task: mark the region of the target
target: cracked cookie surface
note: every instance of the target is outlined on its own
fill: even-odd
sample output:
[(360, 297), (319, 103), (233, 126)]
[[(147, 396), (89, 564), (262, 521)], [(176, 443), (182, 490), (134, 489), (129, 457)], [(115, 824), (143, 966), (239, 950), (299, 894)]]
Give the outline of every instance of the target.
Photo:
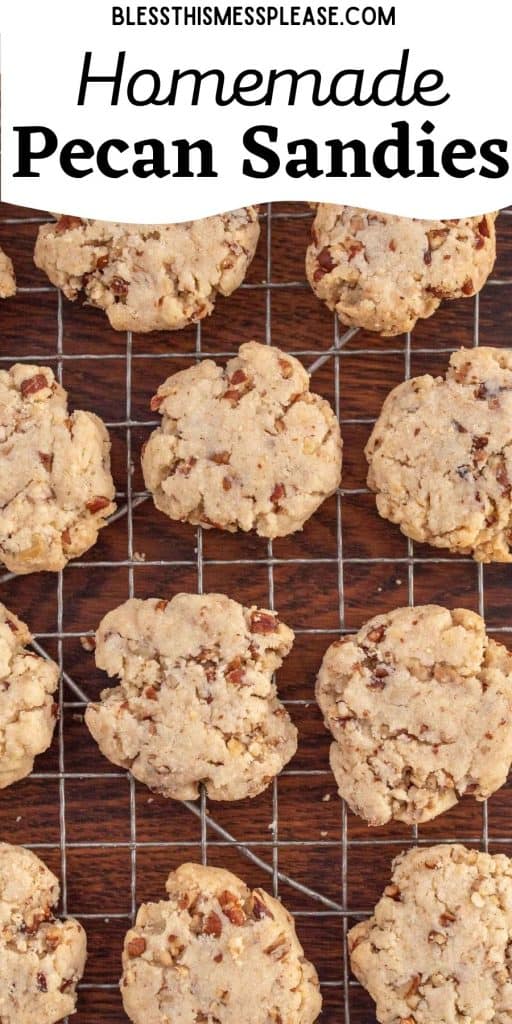
[(14, 296), (16, 292), (16, 284), (13, 265), (11, 260), (4, 251), (0, 247), (0, 298), (4, 299)]
[(483, 619), (471, 611), (430, 606), (402, 608), (370, 620), (357, 634), (334, 642), (325, 654), (317, 681), (316, 694), (326, 725), (334, 737), (329, 758), (341, 795), (355, 812), (373, 825), (383, 825), (392, 819), (412, 824), (428, 821), (455, 804), (466, 792), (483, 801), (505, 783), (512, 758), (512, 657), (505, 647), (486, 636)]
[(327, 401), (309, 390), (309, 374), (298, 360), (272, 347), (252, 342), (241, 345), (238, 356), (230, 360), (225, 369), (208, 360), (171, 376), (159, 389), (150, 406), (164, 417), (160, 428), (153, 432), (143, 452), (142, 465), (145, 481), (158, 508), (172, 519), (230, 531), (255, 529), (260, 536), (271, 537), (285, 536), (300, 529), (327, 497), (335, 492), (341, 477), (342, 445), (338, 421)]
[(415, 540), (463, 554), (471, 554), (480, 562), (511, 562), (512, 519), (512, 350), (483, 348), (461, 350), (452, 355), (445, 379), (426, 375), (406, 381), (393, 390), (386, 400), (365, 450), (369, 465), (368, 486), (375, 494), (379, 514), (399, 525), (403, 533)]
[(50, 368), (17, 363), (8, 371), (0, 371), (0, 559), (12, 572), (25, 573), (42, 570), (57, 571), (63, 568), (69, 559), (81, 555), (96, 542), (99, 530), (116, 507), (113, 501), (114, 487), (110, 471), (110, 443), (106, 427), (96, 415), (83, 411), (68, 412), (67, 395)]
[(228, 296), (241, 285), (254, 255), (260, 233), (257, 208), (249, 207), (208, 218), (175, 225), (146, 225), (124, 224), (62, 216), (57, 222), (44, 225), (39, 229), (34, 256), (36, 265), (73, 301), (82, 290), (89, 303), (105, 311), (112, 327), (117, 330), (143, 332), (180, 329), (211, 314), (217, 294)]
[(394, 860), (391, 882), (376, 906), (372, 917), (351, 929), (348, 936), (351, 964), (355, 975), (376, 1002), (377, 1018), (381, 1024), (464, 1024), (470, 1020), (474, 1024), (509, 1024), (512, 1012), (512, 984), (510, 972), (510, 949), (512, 938), (512, 861), (502, 854), (491, 855), (457, 845), (440, 845), (429, 848), (413, 849)]
[(84, 720), (104, 755), (114, 763), (130, 770), (134, 776), (152, 789), (176, 800), (197, 798), (201, 782), (205, 784), (210, 799), (233, 800), (254, 796), (263, 791), (297, 750), (297, 732), (284, 706), (280, 703), (272, 677), (293, 645), (293, 633), (273, 612), (245, 607), (221, 594), (197, 595), (179, 594), (170, 601), (132, 599), (106, 615), (97, 631), (96, 664), (111, 676), (119, 676), (122, 684), (102, 692), (100, 702), (88, 705)]
[(54, 918), (52, 910), (59, 900), (59, 885), (57, 879), (34, 853), (21, 847), (0, 843), (0, 1020), (5, 1024), (54, 1024), (75, 1011), (76, 986), (83, 974), (86, 957), (86, 937), (82, 926), (72, 918), (61, 921)]
[(387, 336), (394, 336), (412, 330), (419, 319), (431, 316), (444, 300), (472, 296), (482, 288), (493, 268), (496, 256), (495, 221), (496, 213), (458, 220), (438, 221), (417, 220), (383, 214), (353, 207), (319, 203), (312, 231), (312, 242), (307, 252), (306, 269), (309, 282), (314, 291), (346, 326), (363, 328)]
[(251, 890), (236, 876), (226, 870), (186, 863), (169, 875), (166, 886), (168, 898), (157, 903), (145, 903), (139, 908), (135, 925), (127, 934), (124, 945), (121, 989), (125, 1011), (135, 1024), (162, 1024), (171, 1020), (243, 1024), (313, 1024), (321, 1010), (321, 996), (315, 967), (306, 959), (296, 934), (293, 919), (281, 903), (260, 889)]
[(45, 751), (51, 744), (56, 718), (56, 707), (52, 698), (58, 684), (59, 671), (56, 664), (25, 649), (32, 639), (31, 635), (26, 625), (0, 602), (0, 790), (29, 775), (32, 770), (35, 756)]

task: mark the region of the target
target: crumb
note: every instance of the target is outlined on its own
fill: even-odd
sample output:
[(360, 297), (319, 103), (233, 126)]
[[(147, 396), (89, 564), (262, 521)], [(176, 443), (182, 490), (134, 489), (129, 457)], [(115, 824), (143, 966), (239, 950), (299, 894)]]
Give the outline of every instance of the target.
[(133, 554), (133, 560), (137, 562), (145, 562), (147, 557), (145, 552), (141, 552), (135, 551)]
[(88, 652), (94, 652), (96, 644), (94, 636), (80, 636), (80, 643), (83, 649)]
[(322, 798), (322, 802), (329, 802), (331, 799), (331, 795), (330, 793), (326, 793)]
[(322, 838), (326, 838), (328, 835), (328, 831), (322, 831), (321, 830), (320, 835)]

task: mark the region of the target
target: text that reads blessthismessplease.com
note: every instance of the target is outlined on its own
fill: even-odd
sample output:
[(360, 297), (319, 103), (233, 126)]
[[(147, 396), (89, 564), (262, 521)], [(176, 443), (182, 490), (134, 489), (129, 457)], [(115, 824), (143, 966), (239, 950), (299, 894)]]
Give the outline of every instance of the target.
[(388, 5), (270, 5), (197, 5), (116, 5), (111, 7), (111, 25), (126, 27), (167, 27), (171, 28), (202, 27), (257, 27), (325, 27), (330, 28), (349, 27), (392, 27), (396, 25), (396, 7)]

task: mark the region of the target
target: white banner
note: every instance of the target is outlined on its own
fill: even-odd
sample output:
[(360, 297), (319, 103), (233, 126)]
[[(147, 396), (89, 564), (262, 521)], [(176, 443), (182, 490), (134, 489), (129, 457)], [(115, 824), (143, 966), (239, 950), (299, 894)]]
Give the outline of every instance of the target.
[(449, 218), (479, 213), (512, 203), (510, 89), (510, 8), (503, 0), (397, 0), (380, 4), (253, 4), (113, 5), (103, 0), (90, 0), (84, 5), (61, 0), (19, 0), (2, 4), (2, 198), (11, 203), (101, 219), (151, 223), (191, 219), (258, 202), (292, 200), (341, 202), (410, 216)]

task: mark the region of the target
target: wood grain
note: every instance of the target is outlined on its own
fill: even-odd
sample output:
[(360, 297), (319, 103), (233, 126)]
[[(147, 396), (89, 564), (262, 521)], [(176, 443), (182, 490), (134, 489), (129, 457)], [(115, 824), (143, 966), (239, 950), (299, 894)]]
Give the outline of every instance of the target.
[[(293, 887), (293, 880), (317, 891), (326, 900), (341, 905), (346, 884), (348, 923), (370, 910), (388, 878), (392, 857), (413, 842), (411, 831), (397, 823), (373, 833), (349, 812), (345, 824), (328, 763), (329, 741), (313, 698), (314, 679), (323, 653), (340, 624), (336, 499), (330, 500), (299, 535), (274, 542), (274, 606), (298, 633), (295, 647), (278, 677), (282, 697), (294, 703), (289, 707), (300, 732), (299, 752), (278, 783), (278, 867), (291, 881), (282, 881), (278, 891), (294, 914), (307, 955), (316, 963), (324, 985), (323, 1024), (341, 1024), (345, 1018), (343, 917)], [(83, 725), (83, 710), (72, 690), (64, 686), (63, 749), (66, 830), (67, 910), (83, 919), (89, 934), (90, 955), (75, 1024), (119, 1024), (126, 1021), (117, 989), (122, 939), (131, 908), (130, 782), (102, 758)], [(365, 487), (364, 445), (372, 425), (364, 421), (376, 416), (386, 393), (404, 377), (406, 338), (383, 340), (361, 331), (340, 354), (340, 405), (345, 447), (344, 494), (342, 501), (343, 583), (346, 627), (357, 629), (367, 617), (408, 602), (407, 544), (398, 531), (378, 518), (371, 495), (353, 492)], [(305, 285), (303, 265), (311, 219), (292, 219), (285, 212), (307, 212), (307, 207), (276, 206), (271, 233), (272, 281), (281, 286), (270, 291), (272, 341), (289, 351), (303, 353), (306, 366), (333, 344), (333, 319)], [(102, 312), (62, 300), (63, 352), (63, 378), (73, 406), (93, 409), (110, 423), (121, 424), (126, 418), (126, 337), (111, 330)], [(200, 858), (201, 822), (184, 806), (160, 799), (136, 784), (136, 901), (161, 898), (167, 872), (184, 860)], [(98, 545), (64, 573), (63, 634), (79, 634), (95, 629), (102, 614), (128, 596), (129, 570), (126, 565), (104, 566), (128, 560), (129, 540), (126, 516), (102, 532)], [(147, 557), (132, 568), (136, 596), (166, 596), (197, 587), (196, 534), (191, 528), (166, 521), (147, 500), (133, 514), (133, 550)], [(0, 838), (37, 847), (54, 871), (62, 872), (59, 825), (59, 737), (37, 763), (35, 776), (0, 793)], [(224, 591), (244, 603), (268, 601), (267, 543), (253, 536), (225, 536), (213, 531), (204, 535), (204, 588)], [(215, 314), (202, 327), (202, 350), (213, 355), (234, 350), (244, 339), (266, 339), (266, 252), (268, 225), (264, 222), (260, 246), (247, 281), (257, 288), (241, 290), (228, 300), (219, 300)], [(32, 356), (55, 367), (58, 298), (55, 291), (24, 292), (0, 306), (0, 357)], [(133, 420), (150, 420), (149, 399), (165, 375), (193, 363), (196, 339), (193, 329), (177, 333), (133, 337), (131, 410)], [(477, 299), (450, 303), (413, 333), (411, 349), (412, 373), (439, 372), (445, 368), (449, 349), (473, 344)], [(477, 568), (470, 560), (452, 559), (440, 565), (432, 548), (415, 549), (415, 599), (478, 608)], [(0, 598), (25, 619), (52, 657), (57, 652), (58, 599), (56, 578), (36, 574), (0, 584)], [(510, 281), (508, 286), (489, 283), (479, 300), (479, 343), (508, 346), (512, 319), (512, 217), (503, 215), (498, 222), (499, 256), (493, 279)], [(213, 820), (271, 867), (273, 804), (271, 791), (250, 802), (208, 806)], [(7, 222), (33, 213), (1, 205), (0, 243), (13, 258), (20, 288), (46, 287), (48, 282), (31, 262), (37, 225)], [(418, 831), (423, 840), (455, 839), (481, 845), (484, 825), (482, 807), (470, 799)], [(485, 613), (490, 631), (510, 626), (511, 566), (484, 568)], [(105, 682), (75, 635), (63, 636), (63, 668), (89, 698), (97, 695)], [(271, 888), (271, 876), (207, 828), (208, 860), (236, 871), (250, 883)], [(512, 854), (512, 794), (509, 784), (488, 803), (489, 846)], [(119, 492), (126, 492), (127, 433), (123, 426), (112, 427), (114, 475)], [(346, 997), (352, 1023), (374, 1021), (372, 1003), (352, 981)], [(314, 386), (333, 403), (336, 395), (333, 358), (314, 376)], [(135, 493), (143, 488), (137, 456), (150, 427), (131, 427)], [(347, 840), (346, 879), (342, 853), (343, 834)]]

